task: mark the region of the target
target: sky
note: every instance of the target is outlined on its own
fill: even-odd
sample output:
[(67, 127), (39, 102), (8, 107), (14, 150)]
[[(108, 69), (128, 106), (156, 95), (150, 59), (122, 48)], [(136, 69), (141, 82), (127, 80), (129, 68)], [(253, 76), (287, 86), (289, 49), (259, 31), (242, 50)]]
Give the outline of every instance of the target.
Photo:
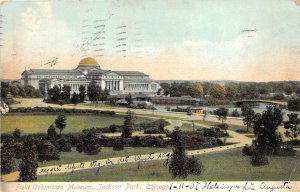
[(146, 72), (153, 80), (227, 80), (250, 81), (267, 81), (300, 80), (300, 0), (170, 0), (84, 0), (56, 0), (50, 1), (18, 0), (6, 1), (0, 0), (0, 28), (1, 47), (0, 58), (0, 79), (19, 79), (22, 72), (26, 69), (34, 69), (38, 68), (49, 69), (72, 69), (76, 67), (81, 59), (85, 57), (94, 57), (103, 69), (118, 70), (134, 70)]

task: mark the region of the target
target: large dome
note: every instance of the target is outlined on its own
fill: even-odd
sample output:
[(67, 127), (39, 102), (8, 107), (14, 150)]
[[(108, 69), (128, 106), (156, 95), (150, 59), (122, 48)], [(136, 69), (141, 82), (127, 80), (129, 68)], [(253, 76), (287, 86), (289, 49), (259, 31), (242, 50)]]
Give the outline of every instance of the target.
[(80, 67), (81, 66), (83, 66), (87, 65), (91, 66), (95, 66), (99, 67), (99, 66), (98, 62), (94, 59), (90, 57), (88, 57), (83, 59), (79, 62)]

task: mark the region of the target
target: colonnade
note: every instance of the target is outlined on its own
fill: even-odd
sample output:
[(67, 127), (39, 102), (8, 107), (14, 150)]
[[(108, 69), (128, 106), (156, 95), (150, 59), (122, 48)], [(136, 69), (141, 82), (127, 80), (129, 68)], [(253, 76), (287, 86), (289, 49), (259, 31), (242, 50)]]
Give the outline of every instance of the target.
[(109, 90), (119, 91), (120, 89), (120, 81), (116, 80), (107, 80), (109, 81), (105, 81), (105, 88)]

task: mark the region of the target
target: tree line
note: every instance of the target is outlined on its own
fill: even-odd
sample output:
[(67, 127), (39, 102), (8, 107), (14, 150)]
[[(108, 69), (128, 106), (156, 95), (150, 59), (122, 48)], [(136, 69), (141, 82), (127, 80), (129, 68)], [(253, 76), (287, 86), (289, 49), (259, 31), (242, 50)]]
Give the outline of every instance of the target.
[(23, 86), (18, 83), (19, 82), (1, 82), (1, 97), (3, 98), (14, 97), (33, 98), (37, 98), (42, 97), (42, 94), (40, 90), (38, 89), (36, 89), (32, 86), (31, 85)]
[(93, 102), (104, 101), (106, 101), (109, 95), (109, 90), (105, 89), (104, 90), (98, 85), (96, 81), (91, 81), (88, 86), (86, 91), (85, 86), (81, 85), (80, 85), (79, 89), (79, 93), (73, 92), (73, 94), (71, 94), (71, 90), (70, 86), (63, 86), (61, 89), (60, 87), (56, 85), (52, 88), (48, 90), (48, 95), (47, 102), (63, 104), (66, 103), (71, 103), (75, 105), (81, 102), (84, 102), (87, 96), (89, 100)]
[(300, 83), (295, 81), (281, 82), (258, 82), (260, 83), (252, 82), (233, 82), (227, 83), (223, 86), (219, 84), (215, 83), (206, 82), (200, 83), (194, 83), (186, 81), (181, 83), (174, 82), (170, 84), (168, 83), (161, 83), (162, 90), (157, 91), (159, 94), (168, 95), (175, 97), (186, 96), (188, 95), (196, 98), (200, 98), (208, 95), (214, 98), (223, 99), (256, 99), (264, 97), (271, 93), (278, 93), (273, 95), (274, 99), (284, 99), (283, 93), (287, 95), (291, 95), (293, 94), (300, 95)]

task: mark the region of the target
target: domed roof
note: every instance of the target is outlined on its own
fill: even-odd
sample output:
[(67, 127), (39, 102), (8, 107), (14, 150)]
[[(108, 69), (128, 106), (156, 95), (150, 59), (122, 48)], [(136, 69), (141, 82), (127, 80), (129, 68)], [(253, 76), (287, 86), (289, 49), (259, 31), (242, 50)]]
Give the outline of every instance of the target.
[(89, 57), (82, 59), (79, 63), (79, 65), (88, 65), (99, 66), (98, 62), (94, 59), (90, 57)]

